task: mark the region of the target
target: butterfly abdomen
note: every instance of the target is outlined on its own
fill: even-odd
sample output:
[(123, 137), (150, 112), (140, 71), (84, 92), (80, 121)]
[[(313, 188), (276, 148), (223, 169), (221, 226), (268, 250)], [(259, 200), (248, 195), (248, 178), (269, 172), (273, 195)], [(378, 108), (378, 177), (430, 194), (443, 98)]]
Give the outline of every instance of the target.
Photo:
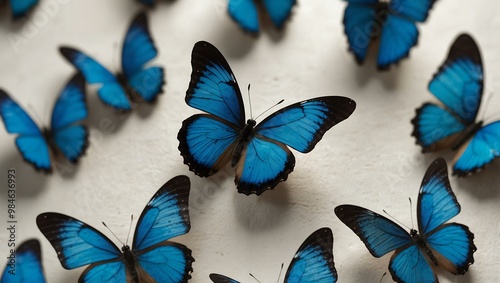
[(416, 243), (420, 250), (424, 252), (426, 256), (434, 265), (434, 266), (438, 266), (438, 261), (434, 254), (433, 254), (426, 241), (424, 237), (417, 233), (411, 233), (413, 239), (415, 243)]
[(237, 146), (236, 146), (232, 157), (231, 166), (235, 167), (242, 155), (243, 151), (250, 140), (252, 136), (253, 132), (253, 130), (256, 124), (256, 120), (248, 119), (247, 123), (243, 129), (241, 131), (238, 138), (238, 142)]
[(56, 157), (58, 153), (58, 151), (57, 146), (54, 140), (53, 136), (53, 132), (48, 128), (44, 128), (42, 131), (42, 134), (45, 140), (49, 146), (52, 152)]

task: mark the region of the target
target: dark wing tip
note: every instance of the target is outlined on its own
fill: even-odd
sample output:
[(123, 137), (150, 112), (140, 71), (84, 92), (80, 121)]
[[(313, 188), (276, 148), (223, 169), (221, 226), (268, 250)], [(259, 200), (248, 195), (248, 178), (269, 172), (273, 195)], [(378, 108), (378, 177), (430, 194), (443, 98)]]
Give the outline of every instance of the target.
[(0, 87), (0, 104), (4, 102), (2, 101), (8, 100), (6, 99), (11, 99), (8, 93), (2, 89)]
[(39, 260), (41, 257), (41, 248), (39, 240), (37, 239), (31, 238), (33, 239), (24, 240), (26, 241), (22, 242), (16, 250), (16, 252), (23, 253), (21, 252), (29, 251), (33, 251)]
[(147, 15), (145, 11), (141, 11), (137, 13), (135, 17), (134, 17), (130, 26), (134, 26), (137, 25), (147, 29), (148, 27), (148, 19)]
[(422, 153), (428, 153), (434, 151), (433, 146), (426, 146), (423, 142), (421, 138), (422, 134), (419, 129), (419, 117), (421, 116), (423, 109), (427, 106), (432, 104), (430, 103), (424, 103), (424, 104), (415, 110), (416, 114), (414, 118), (412, 118), (410, 122), (413, 126), (413, 130), (412, 131), (411, 136), (415, 137), (415, 144), (419, 145), (421, 148)]

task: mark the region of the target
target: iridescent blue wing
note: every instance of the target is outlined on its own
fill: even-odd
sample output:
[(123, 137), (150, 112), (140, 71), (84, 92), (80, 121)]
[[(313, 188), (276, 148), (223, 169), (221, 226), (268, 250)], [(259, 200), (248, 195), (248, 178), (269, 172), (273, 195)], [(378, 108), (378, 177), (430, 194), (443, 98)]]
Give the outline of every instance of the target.
[(155, 46), (149, 30), (147, 17), (145, 13), (141, 12), (133, 20), (126, 34), (122, 51), (122, 68), (128, 84), (142, 99), (148, 102), (152, 102), (158, 95), (163, 92), (162, 87), (165, 83), (164, 78), (164, 70), (160, 67), (152, 67), (144, 69), (145, 65), (157, 56), (158, 52)]
[(344, 28), (344, 32), (348, 38), (349, 50), (353, 52), (358, 63), (361, 63), (365, 60), (368, 49), (373, 37), (376, 36), (375, 31), (381, 28), (380, 23), (375, 20), (378, 0), (349, 0), (345, 11), (343, 20)]
[(228, 7), (228, 12), (232, 19), (244, 30), (251, 33), (257, 33), (259, 30), (259, 19), (258, 10), (256, 5), (255, 0), (229, 0)]
[(478, 47), (472, 38), (466, 34), (462, 34), (456, 39), (451, 48), (447, 58), (429, 84), (428, 88), (448, 109), (461, 119), (461, 122), (466, 125), (473, 123), (477, 115), (482, 96), (483, 86), (483, 68), (480, 53)]
[(76, 162), (79, 157), (84, 153), (88, 143), (88, 131), (86, 127), (78, 124), (74, 125), (87, 117), (88, 113), (85, 95), (85, 82), (82, 75), (79, 73), (73, 76), (62, 91), (57, 100), (52, 113), (51, 126), (51, 130), (55, 144), (63, 153), (66, 158), (72, 162)]
[(240, 282), (225, 276), (219, 274), (215, 274), (213, 273), (209, 275), (210, 279), (215, 283), (240, 283)]
[(195, 44), (192, 53), (192, 69), (191, 80), (185, 98), (187, 104), (192, 107), (212, 114), (232, 124), (238, 128), (243, 128), (245, 121), (244, 107), (239, 87), (231, 69), (223, 56), (216, 47), (207, 42), (202, 41)]
[(42, 213), (36, 217), (37, 226), (54, 248), (62, 265), (66, 269), (71, 269), (90, 264), (121, 260), (121, 251), (104, 235), (90, 226), (76, 219), (69, 216), (57, 213)]
[(438, 158), (428, 168), (422, 182), (419, 193), (417, 207), (418, 228), (421, 234), (426, 235), (452, 218), (460, 212), (460, 206), (452, 190), (449, 182), (446, 162), (442, 158)]
[(407, 18), (417, 22), (422, 22), (426, 20), (429, 12), (433, 5), (436, 0), (392, 0), (389, 4), (389, 10), (392, 14)]
[(235, 146), (239, 132), (233, 125), (212, 115), (204, 114), (200, 114), (192, 116), (184, 121), (178, 135), (179, 145), (179, 149), (184, 159), (184, 163), (188, 165), (191, 171), (202, 177), (206, 177), (214, 174), (224, 166), (231, 160), (233, 150)]
[(496, 158), (500, 156), (500, 121), (496, 121), (485, 126), (479, 129), (471, 139), (460, 148), (455, 158), (455, 162), (453, 166), (453, 175), (464, 176), (470, 174), (482, 169)]
[(449, 223), (439, 227), (426, 236), (427, 243), (438, 262), (438, 265), (454, 274), (465, 274), (470, 265), (474, 263), (473, 253), (477, 250), (473, 242), (474, 236), (470, 231), (468, 227), (464, 225), (455, 223)]
[(177, 236), (187, 233), (190, 229), (190, 225), (188, 205), (188, 199), (190, 187), (190, 182), (188, 177), (184, 176), (177, 176), (165, 183), (150, 200), (144, 209), (139, 219), (134, 235), (134, 239), (132, 248), (134, 252), (144, 250), (152, 246)]
[(437, 150), (450, 148), (454, 146), (461, 136), (461, 133), (467, 128), (458, 117), (449, 111), (437, 105), (430, 103), (426, 103), (416, 110), (416, 116), (411, 121), (414, 128), (412, 134), (416, 139), (416, 143), (421, 146), (423, 152), (437, 151)]
[(17, 249), (16, 247), (15, 258), (15, 264), (11, 267), (7, 263), (0, 281), (2, 283), (21, 283), (25, 282), (36, 283), (44, 283), (45, 281), (41, 258), (41, 250), (39, 241), (35, 239), (31, 239), (21, 243)]
[(42, 133), (38, 127), (28, 115), (7, 93), (0, 89), (0, 113), (6, 129), (8, 133), (14, 134), (18, 134), (16, 141), (16, 145), (24, 159), (35, 167), (35, 169), (47, 172), (51, 172), (51, 163), (49, 147)]
[(399, 249), (392, 256), (389, 266), (390, 272), (394, 281), (398, 282), (413, 283), (418, 283), (425, 282), (434, 283), (438, 282), (437, 276), (430, 265), (421, 249), (416, 245), (414, 244), (407, 247)]
[(337, 281), (337, 273), (334, 265), (333, 250), (333, 235), (330, 228), (321, 228), (309, 236), (300, 247), (294, 257), (289, 267), (285, 276), (285, 283), (306, 283), (310, 282), (327, 283), (333, 283)]
[[(191, 255), (191, 251), (185, 246), (180, 244), (166, 241), (152, 247), (144, 251), (138, 252), (137, 257), (139, 268), (138, 267), (139, 282), (177, 283), (186, 282), (191, 278), (192, 267), (192, 263), (194, 260)], [(155, 281), (147, 281), (146, 278), (151, 278)]]
[(380, 37), (380, 44), (378, 54), (377, 63), (378, 69), (387, 69), (390, 65), (395, 63), (408, 56), (411, 48), (417, 44), (418, 36), (419, 33), (414, 21), (398, 15), (388, 13), (386, 17), (387, 17), (382, 26), (382, 31)]
[(398, 249), (404, 249), (412, 244), (412, 240), (409, 234), (399, 226), (390, 220), (370, 210), (361, 207), (350, 205), (340, 205), (335, 208), (335, 213), (339, 219), (351, 229), (363, 241), (370, 252), (375, 257), (380, 257), (391, 251)]
[(89, 56), (75, 49), (67, 47), (61, 47), (60, 51), (63, 56), (82, 73), (88, 84), (99, 84), (100, 86), (98, 92), (100, 99), (106, 104), (118, 110), (130, 110), (131, 106), (125, 91), (118, 81), (117, 78), (99, 63)]
[(295, 158), (288, 148), (283, 143), (271, 140), (261, 136), (256, 136), (250, 140), (243, 151), (241, 156), (235, 167), (236, 171), (235, 182), (237, 186), (238, 192), (248, 195), (253, 194), (259, 195), (265, 191), (274, 188), (278, 183), (287, 179), (289, 173), (292, 172), (295, 164)]
[(122, 259), (116, 259), (94, 264), (92, 264), (84, 270), (78, 281), (80, 283), (88, 283), (111, 282), (133, 282), (131, 281), (127, 281), (127, 274), (125, 265)]
[(140, 217), (135, 231), (132, 249), (137, 256), (138, 263), (146, 273), (141, 276), (150, 276), (158, 282), (186, 282), (191, 276), (193, 259), (191, 255), (191, 251), (185, 246), (167, 241), (169, 239), (187, 233), (190, 229), (190, 225), (188, 205), (188, 200), (190, 188), (190, 182), (188, 177), (184, 176), (176, 176), (162, 186), (147, 204)]
[(255, 132), (265, 137), (285, 144), (303, 153), (310, 152), (321, 139), (326, 131), (338, 123), (348, 118), (355, 110), (356, 104), (353, 100), (345, 97), (333, 96), (315, 98), (296, 103), (282, 109), (272, 114), (256, 126)]
[(38, 4), (39, 0), (10, 0), (10, 4), (12, 11), (12, 12), (14, 19), (17, 19), (22, 17), (26, 15), (34, 6)]
[(272, 21), (277, 28), (282, 28), (286, 20), (290, 17), (292, 8), (296, 4), (296, 0), (263, 0), (263, 3)]

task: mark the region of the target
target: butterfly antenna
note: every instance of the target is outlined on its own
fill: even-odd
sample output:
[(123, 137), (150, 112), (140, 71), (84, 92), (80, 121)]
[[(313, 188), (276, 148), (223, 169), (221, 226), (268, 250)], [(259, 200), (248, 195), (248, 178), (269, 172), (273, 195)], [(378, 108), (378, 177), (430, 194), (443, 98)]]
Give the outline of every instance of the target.
[(404, 224), (400, 221), (388, 213), (384, 210), (383, 210), (385, 214), (386, 214), (396, 222), (402, 226), (403, 226), (408, 229), (411, 230), (411, 228)]
[(284, 99), (281, 100), (277, 103), (266, 110), (256, 117), (255, 118), (254, 120), (256, 120), (265, 113), (269, 111), (270, 110), (283, 102), (284, 102)]
[(258, 280), (253, 274), (249, 273), (250, 276), (258, 282), (260, 283), (262, 282)]
[(279, 282), (279, 280), (281, 276), (283, 269), (284, 264), (282, 262), (281, 266), (278, 278), (277, 282)]
[(28, 104), (27, 108), (28, 108), (30, 113), (33, 113), (33, 118), (35, 118), (36, 122), (36, 124), (44, 126), (42, 125), (44, 125), (43, 121), (40, 117), (37, 111), (35, 111), (34, 107), (30, 104)]
[(486, 100), (484, 104), (485, 106), (483, 111), (482, 112), (482, 118), (478, 120), (483, 121), (485, 118), (485, 116), (490, 103), (489, 103), (491, 99), (493, 96), (493, 92), (489, 91), (491, 92), (488, 92), (488, 97), (487, 95)]
[(414, 225), (413, 215), (412, 202), (411, 198), (409, 198), (410, 208), (410, 212), (412, 224), (412, 230), (413, 230), (415, 226)]
[(102, 223), (111, 233), (122, 245), (125, 245), (113, 232), (105, 223), (106, 222), (102, 222)]
[(249, 83), (248, 86), (247, 90), (249, 103), (250, 113), (250, 117), (254, 116), (253, 115), (251, 100), (250, 93), (250, 89), (251, 85)]
[(133, 215), (131, 215), (131, 220), (128, 233), (127, 236), (127, 238), (125, 244), (128, 245), (128, 242), (131, 230), (133, 219)]

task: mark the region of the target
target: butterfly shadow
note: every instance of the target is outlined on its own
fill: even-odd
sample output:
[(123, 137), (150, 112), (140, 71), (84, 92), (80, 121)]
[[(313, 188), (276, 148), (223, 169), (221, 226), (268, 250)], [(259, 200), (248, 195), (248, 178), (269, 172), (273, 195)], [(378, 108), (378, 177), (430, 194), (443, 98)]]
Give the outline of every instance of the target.
[(481, 200), (485, 200), (493, 198), (500, 198), (500, 188), (498, 184), (500, 184), (500, 174), (497, 173), (500, 172), (500, 160), (495, 160), (481, 171), (469, 176), (457, 178), (456, 182), (461, 189), (465, 192)]
[(87, 96), (87, 99), (89, 114), (86, 121), (86, 124), (104, 134), (114, 133), (119, 131), (124, 123), (130, 115), (132, 111), (118, 111), (111, 107), (104, 105), (97, 96), (93, 93)]
[(224, 22), (223, 24), (214, 30), (215, 34), (215, 38), (212, 43), (216, 44), (220, 48), (224, 50), (223, 54), (229, 58), (243, 58), (252, 48), (257, 40), (253, 36), (244, 33), (239, 27), (232, 23)]
[(445, 271), (441, 269), (440, 269), (436, 272), (438, 275), (438, 277), (446, 278), (446, 282), (462, 283), (466, 283), (475, 282), (474, 277), (474, 272), (467, 272), (463, 275), (455, 275)]
[(289, 188), (287, 188), (287, 183), (281, 183), (272, 190), (265, 191), (262, 195), (258, 196), (254, 195), (247, 196), (243, 194), (235, 194), (233, 204), (236, 217), (239, 223), (245, 228), (252, 231), (259, 231), (272, 228), (277, 228), (279, 224), (285, 221), (287, 212), (291, 208), (289, 197)]
[[(8, 153), (2, 155), (3, 157), (0, 163), (0, 172), (6, 176), (7, 176), (9, 169), (15, 169), (16, 198), (36, 198), (45, 188), (49, 175), (42, 172), (37, 172), (33, 167), (33, 166), (24, 161), (16, 149), (12, 148)], [(8, 203), (2, 199), (8, 195), (6, 193), (1, 195), (2, 200), (0, 200), (3, 204)], [(2, 185), (7, 186), (7, 182)], [(2, 181), (8, 182), (2, 178)]]

